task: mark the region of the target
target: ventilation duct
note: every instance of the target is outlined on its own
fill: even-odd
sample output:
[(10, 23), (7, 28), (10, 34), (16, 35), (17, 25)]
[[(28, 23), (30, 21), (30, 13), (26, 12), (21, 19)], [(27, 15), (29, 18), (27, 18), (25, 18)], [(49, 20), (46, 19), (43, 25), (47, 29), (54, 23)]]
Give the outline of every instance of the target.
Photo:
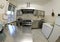
[(27, 7), (30, 7), (30, 2), (27, 2)]

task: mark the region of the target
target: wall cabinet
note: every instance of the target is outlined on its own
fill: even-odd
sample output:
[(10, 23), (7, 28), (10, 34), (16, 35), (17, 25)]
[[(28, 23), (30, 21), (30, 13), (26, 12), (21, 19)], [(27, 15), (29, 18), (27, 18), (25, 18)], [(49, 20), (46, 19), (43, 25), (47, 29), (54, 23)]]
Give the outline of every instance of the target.
[(39, 10), (37, 16), (44, 17), (45, 15), (45, 11)]
[(22, 15), (22, 14), (21, 10), (17, 10), (16, 15), (17, 17)]

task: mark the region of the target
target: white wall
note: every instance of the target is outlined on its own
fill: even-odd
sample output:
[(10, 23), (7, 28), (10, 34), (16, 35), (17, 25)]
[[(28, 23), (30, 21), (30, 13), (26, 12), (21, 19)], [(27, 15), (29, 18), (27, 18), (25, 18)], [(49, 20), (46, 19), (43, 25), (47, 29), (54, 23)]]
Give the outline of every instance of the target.
[[(45, 13), (45, 20), (50, 23), (54, 24), (55, 19), (58, 13), (60, 13), (60, 7), (59, 3), (60, 5), (60, 0), (51, 0), (51, 1), (44, 5), (43, 5)], [(54, 10), (55, 16), (53, 18), (52, 15), (52, 8)]]
[(0, 21), (4, 23), (8, 22), (4, 19), (3, 18), (6, 13), (6, 10), (7, 12), (9, 2), (5, 0), (0, 0), (0, 6), (2, 4), (4, 6), (2, 10), (0, 7)]
[(51, 15), (52, 9), (53, 9), (52, 6), (53, 6), (52, 2), (47, 3), (45, 6), (44, 4), (45, 15)]
[(60, 7), (59, 3), (60, 5), (60, 0), (53, 0), (53, 6), (55, 13), (56, 14), (60, 13)]
[(9, 4), (8, 1), (4, 0), (0, 0), (0, 6), (2, 4), (4, 6), (2, 10), (0, 7), (0, 14), (3, 13), (5, 13), (7, 11), (8, 5)]
[(60, 14), (60, 7), (59, 3), (60, 5), (60, 0), (51, 0), (50, 2), (45, 5), (44, 4), (44, 9), (46, 13), (46, 15), (51, 15), (52, 9), (54, 10), (56, 16), (59, 12)]
[[(43, 10), (43, 6), (36, 4), (30, 4), (30, 7), (34, 9)], [(17, 6), (17, 9), (26, 8), (27, 8), (27, 4), (21, 4)]]

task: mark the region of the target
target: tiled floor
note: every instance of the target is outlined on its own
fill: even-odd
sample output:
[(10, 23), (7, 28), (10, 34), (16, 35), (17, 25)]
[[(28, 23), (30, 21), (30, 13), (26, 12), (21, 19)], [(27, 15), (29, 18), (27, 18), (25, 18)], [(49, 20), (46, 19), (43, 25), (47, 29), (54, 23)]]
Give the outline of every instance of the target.
[(33, 40), (35, 42), (48, 42), (48, 41), (44, 36), (41, 31), (41, 29), (34, 29), (32, 30)]
[[(22, 27), (17, 28), (17, 26), (13, 31), (12, 29), (13, 33), (9, 33), (9, 31), (5, 30), (6, 37), (5, 42), (48, 42), (47, 39), (46, 40), (41, 31), (41, 29), (31, 29), (31, 27), (26, 27), (20, 28)], [(10, 26), (10, 28), (11, 28), (11, 27)]]

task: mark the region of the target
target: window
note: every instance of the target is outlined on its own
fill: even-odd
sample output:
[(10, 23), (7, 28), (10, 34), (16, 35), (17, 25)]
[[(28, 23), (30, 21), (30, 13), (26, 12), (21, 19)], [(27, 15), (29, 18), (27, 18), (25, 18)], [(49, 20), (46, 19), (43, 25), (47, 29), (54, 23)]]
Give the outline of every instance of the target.
[(15, 6), (13, 4), (9, 4), (7, 13), (8, 17), (8, 22), (13, 22), (15, 19)]

